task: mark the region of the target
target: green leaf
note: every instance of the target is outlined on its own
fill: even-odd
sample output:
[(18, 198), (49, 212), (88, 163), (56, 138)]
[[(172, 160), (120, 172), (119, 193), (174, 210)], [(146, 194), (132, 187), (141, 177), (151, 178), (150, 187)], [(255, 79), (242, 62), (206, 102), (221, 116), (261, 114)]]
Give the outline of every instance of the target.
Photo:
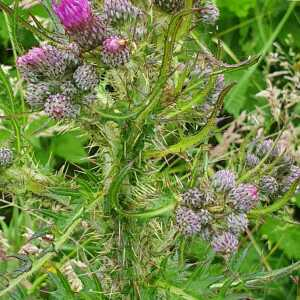
[(300, 250), (299, 246), (300, 240), (300, 227), (296, 225), (290, 224), (278, 219), (279, 218), (268, 217), (265, 222), (261, 229), (261, 234), (266, 236), (268, 240), (275, 244), (278, 244), (278, 247), (290, 258), (300, 259)]
[(83, 163), (87, 160), (87, 155), (84, 147), (84, 143), (85, 143), (87, 138), (79, 134), (81, 133), (77, 131), (75, 132), (71, 132), (64, 134), (55, 136), (52, 141), (52, 149), (54, 154), (61, 157), (70, 162), (75, 163)]
[(145, 157), (158, 157), (160, 158), (170, 153), (179, 153), (185, 151), (190, 148), (199, 144), (209, 137), (210, 133), (215, 127), (216, 117), (220, 110), (223, 104), (225, 97), (234, 85), (235, 84), (230, 84), (222, 91), (212, 113), (204, 127), (195, 135), (190, 136), (182, 138), (178, 143), (171, 146), (164, 150), (158, 151), (150, 151), (145, 153)]
[(246, 17), (249, 13), (250, 9), (251, 9), (257, 6), (256, 0), (241, 0), (237, 1), (227, 0), (218, 0), (217, 3), (219, 8), (224, 8), (225, 6), (229, 10), (235, 14), (239, 17)]

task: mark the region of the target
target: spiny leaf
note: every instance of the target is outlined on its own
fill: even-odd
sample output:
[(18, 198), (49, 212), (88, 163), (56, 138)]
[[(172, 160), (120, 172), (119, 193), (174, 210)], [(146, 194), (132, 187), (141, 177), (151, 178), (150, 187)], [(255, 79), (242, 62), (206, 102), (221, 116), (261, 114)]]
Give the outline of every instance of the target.
[(209, 137), (210, 132), (214, 129), (216, 122), (216, 115), (220, 110), (224, 102), (224, 98), (234, 85), (234, 83), (226, 87), (221, 93), (215, 106), (213, 111), (206, 124), (200, 131), (198, 134), (191, 136), (183, 138), (180, 142), (167, 148), (167, 149), (159, 151), (151, 151), (145, 152), (145, 157), (147, 158), (151, 157), (160, 158), (167, 155), (171, 153), (173, 154), (182, 152), (190, 148), (199, 144)]

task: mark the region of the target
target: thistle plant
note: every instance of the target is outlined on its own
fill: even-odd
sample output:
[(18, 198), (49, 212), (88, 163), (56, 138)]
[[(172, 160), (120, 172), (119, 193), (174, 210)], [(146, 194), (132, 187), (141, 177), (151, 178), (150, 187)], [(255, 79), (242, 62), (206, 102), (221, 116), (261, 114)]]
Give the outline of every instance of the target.
[[(170, 299), (209, 299), (217, 295), (220, 287), (236, 296), (236, 291), (243, 292), (252, 284), (260, 280), (261, 272), (270, 270), (262, 266), (256, 274), (241, 274), (241, 287), (236, 281), (237, 268), (232, 266), (242, 250), (244, 258), (249, 248), (246, 244), (254, 241), (252, 232), (266, 209), (276, 213), (276, 207), (295, 195), (299, 181), (299, 168), (290, 153), (277, 145), (277, 140), (259, 137), (243, 146), (234, 145), (241, 155), (216, 159), (209, 152), (215, 137), (220, 138), (224, 99), (234, 85), (226, 79), (226, 73), (245, 68), (257, 62), (256, 56), (231, 66), (212, 53), (221, 53), (219, 46), (210, 50), (201, 33), (209, 36), (220, 14), (213, 1), (121, 1), (53, 0), (50, 14), (60, 32), (53, 32), (39, 45), (19, 55), (16, 61), (19, 85), (23, 84), (27, 106), (22, 102), (23, 93), (18, 94), (22, 110), (10, 109), (19, 118), (6, 116), (15, 135), (14, 147), (15, 159), (9, 149), (0, 149), (0, 191), (5, 205), (14, 207), (13, 215), (21, 214), (17, 232), (11, 229), (13, 222), (3, 227), (10, 246), (16, 239), (14, 246), (0, 252), (6, 259), (16, 261), (6, 266), (4, 275), (9, 284), (0, 289), (0, 297), (21, 293), (43, 299), (45, 291), (58, 299)], [(291, 270), (281, 269), (266, 274), (269, 280), (289, 274), (299, 265), (293, 265)], [(133, 26), (141, 24), (146, 33), (135, 38)], [(201, 287), (194, 297), (188, 286), (200, 283)], [(197, 277), (204, 264), (209, 278)], [(218, 275), (209, 276), (217, 269)]]

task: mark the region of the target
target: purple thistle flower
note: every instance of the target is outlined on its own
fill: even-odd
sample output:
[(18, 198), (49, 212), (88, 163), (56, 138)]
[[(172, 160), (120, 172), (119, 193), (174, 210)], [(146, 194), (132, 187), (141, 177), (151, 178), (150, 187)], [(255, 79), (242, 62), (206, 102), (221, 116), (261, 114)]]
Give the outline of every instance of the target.
[(248, 226), (248, 220), (247, 215), (242, 213), (240, 214), (231, 213), (231, 214), (227, 216), (227, 223), (229, 231), (235, 234), (238, 234), (242, 232), (246, 231), (246, 230)]
[(183, 205), (194, 208), (200, 208), (209, 204), (213, 203), (214, 201), (213, 195), (210, 194), (202, 191), (197, 188), (192, 188), (194, 189), (190, 189), (182, 194), (181, 196)]
[(10, 165), (12, 163), (13, 159), (13, 152), (8, 148), (0, 148), (0, 167), (6, 167)]
[(263, 193), (272, 195), (276, 193), (277, 192), (279, 187), (277, 181), (274, 177), (267, 175), (265, 176), (264, 176), (260, 179), (259, 184), (260, 189)]
[(223, 232), (214, 237), (212, 241), (212, 246), (215, 252), (218, 252), (222, 254), (227, 255), (231, 254), (237, 250), (238, 246), (238, 241), (235, 235), (229, 232)]
[(107, 27), (103, 20), (99, 17), (94, 15), (90, 4), (88, 0), (63, 0), (59, 3), (55, 0), (53, 0), (52, 3), (53, 10), (60, 20), (68, 34), (85, 50), (90, 50), (95, 48), (99, 46), (102, 42), (107, 33)]
[(49, 96), (44, 106), (44, 110), (47, 115), (57, 120), (65, 118), (73, 118), (79, 113), (76, 109), (72, 104), (70, 98), (64, 95), (60, 94), (55, 94), (57, 95), (53, 95)]
[(96, 87), (98, 85), (99, 81), (99, 77), (97, 73), (96, 69), (93, 65), (87, 64), (83, 64), (77, 68), (73, 75), (73, 78), (76, 85), (80, 90), (85, 91), (90, 91)]
[(106, 19), (110, 21), (126, 20), (126, 19), (138, 17), (142, 15), (142, 11), (131, 3), (129, 0), (105, 0), (104, 3), (104, 14)]
[(202, 22), (207, 24), (214, 25), (219, 18), (220, 14), (218, 7), (215, 5), (210, 1), (205, 1), (207, 2), (203, 5), (200, 3), (203, 1), (199, 1), (195, 4), (195, 8), (199, 8), (201, 9), (200, 13), (200, 17)]
[(85, 0), (61, 0), (59, 4), (56, 0), (52, 1), (52, 6), (54, 11), (60, 20), (64, 27), (68, 30), (74, 30), (75, 28), (79, 29), (83, 26), (91, 22), (93, 18), (92, 10), (89, 1)]
[[(295, 181), (299, 178), (300, 178), (300, 169), (298, 166), (294, 165), (292, 165), (288, 174), (282, 178), (281, 183), (280, 181), (281, 192), (285, 193), (286, 192), (287, 192)], [(299, 193), (300, 191), (300, 184), (297, 188), (296, 193)]]
[(259, 164), (260, 160), (255, 154), (248, 153), (246, 156), (246, 158), (245, 162), (247, 167), (252, 168), (253, 168)]
[(78, 66), (81, 62), (80, 53), (81, 55), (81, 50), (80, 46), (76, 43), (75, 42), (68, 44), (64, 51), (63, 50), (64, 59), (68, 65), (74, 67)]
[(51, 94), (52, 86), (52, 85), (46, 82), (39, 82), (37, 83), (30, 83), (27, 85), (26, 94), (26, 100), (29, 105), (33, 108), (37, 108), (42, 107), (45, 101), (49, 96)]
[(225, 192), (230, 190), (235, 187), (235, 174), (232, 172), (228, 170), (221, 170), (217, 172), (216, 172), (213, 177), (212, 180), (212, 184), (214, 188), (217, 192)]
[(200, 221), (201, 225), (205, 225), (209, 224), (212, 220), (213, 218), (211, 214), (208, 210), (204, 209), (200, 209), (197, 213), (200, 219)]
[(257, 189), (255, 185), (249, 184), (240, 184), (240, 185), (233, 189), (231, 191), (229, 195), (229, 199), (232, 204), (233, 204), (234, 208), (240, 211), (247, 212), (249, 211), (256, 206), (259, 200), (259, 194)]
[(103, 63), (104, 63), (109, 66), (116, 67), (124, 64), (128, 62), (129, 58), (129, 49), (127, 45), (127, 41), (117, 36), (110, 36), (105, 39), (103, 43), (102, 48), (101, 56)]
[(176, 211), (176, 223), (180, 231), (184, 234), (189, 235), (193, 235), (199, 233), (201, 229), (201, 225), (200, 218), (193, 210), (183, 207), (179, 207)]
[(160, 8), (165, 11), (170, 13), (180, 11), (184, 6), (184, 1), (182, 0), (154, 0), (154, 4), (155, 4)]
[(44, 78), (56, 79), (64, 74), (66, 70), (67, 66), (64, 56), (63, 51), (49, 45), (45, 45), (38, 48), (34, 48), (28, 51), (28, 53), (18, 58), (16, 64), (22, 75), (23, 75), (24, 79), (30, 82), (36, 82)]

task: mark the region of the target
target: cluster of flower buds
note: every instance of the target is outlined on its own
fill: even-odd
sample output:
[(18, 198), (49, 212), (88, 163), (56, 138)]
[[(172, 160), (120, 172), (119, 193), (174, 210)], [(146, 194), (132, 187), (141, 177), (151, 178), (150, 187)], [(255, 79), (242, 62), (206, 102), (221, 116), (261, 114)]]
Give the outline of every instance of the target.
[[(248, 146), (249, 150), (247, 154), (245, 163), (247, 168), (253, 168), (259, 165), (261, 171), (266, 173), (259, 179), (259, 186), (262, 193), (267, 197), (271, 199), (279, 196), (288, 191), (296, 180), (300, 178), (300, 167), (295, 164), (293, 156), (282, 146), (278, 142), (277, 144), (269, 138), (261, 141), (256, 141)], [(300, 193), (300, 184), (295, 192)]]
[(26, 95), (26, 99), (29, 105), (35, 109), (43, 109), (47, 115), (55, 119), (74, 118), (79, 112), (81, 104), (87, 104), (84, 99), (93, 95), (93, 99), (96, 99), (95, 94), (95, 90), (99, 82), (99, 76), (94, 66), (83, 63), (80, 54), (80, 48), (76, 43), (72, 43), (64, 48), (59, 48), (49, 45), (44, 45), (38, 48), (33, 48), (26, 54), (17, 59), (17, 66), (27, 83)]
[(116, 67), (127, 63), (129, 59), (129, 49), (127, 39), (119, 36), (113, 33), (113, 30), (110, 26), (113, 21), (124, 20), (128, 19), (130, 17), (137, 17), (142, 14), (140, 9), (136, 7), (128, 0), (105, 0), (103, 6), (103, 16), (97, 15), (93, 10), (89, 1), (87, 0), (63, 0), (59, 3), (55, 0), (53, 1), (53, 9), (64, 27), (66, 32), (70, 37), (74, 41), (80, 46), (82, 51), (89, 51), (101, 46), (101, 52), (100, 57), (103, 63), (109, 67)]
[(5, 168), (12, 164), (13, 158), (13, 153), (11, 149), (7, 148), (0, 148), (0, 168), (3, 167)]
[[(220, 14), (218, 9), (214, 3), (210, 0), (202, 1), (204, 0), (196, 0), (193, 7), (199, 9), (199, 17), (202, 22), (206, 24), (214, 25), (218, 19)], [(154, 0), (154, 4), (164, 11), (170, 13), (174, 13), (178, 12), (184, 8), (185, 1), (183, 0)]]
[(214, 250), (222, 255), (227, 256), (236, 251), (238, 247), (239, 235), (246, 231), (248, 224), (247, 213), (259, 203), (259, 192), (256, 186), (250, 183), (237, 184), (235, 174), (229, 170), (220, 170), (214, 174), (210, 180), (210, 184), (200, 189), (196, 187), (185, 192), (181, 196), (181, 202), (176, 211), (176, 222), (178, 227), (182, 234), (190, 236), (193, 235), (198, 235), (210, 243)]

